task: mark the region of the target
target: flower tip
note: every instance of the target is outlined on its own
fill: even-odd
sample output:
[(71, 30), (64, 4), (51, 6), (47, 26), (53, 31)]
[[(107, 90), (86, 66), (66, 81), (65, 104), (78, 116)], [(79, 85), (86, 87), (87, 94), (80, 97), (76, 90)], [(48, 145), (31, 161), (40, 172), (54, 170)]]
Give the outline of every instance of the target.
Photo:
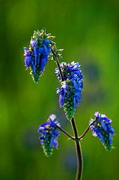
[(55, 114), (51, 114), (50, 116), (50, 120), (54, 121), (56, 119), (56, 115)]
[(95, 112), (94, 115), (96, 118), (99, 118), (100, 114), (99, 112)]

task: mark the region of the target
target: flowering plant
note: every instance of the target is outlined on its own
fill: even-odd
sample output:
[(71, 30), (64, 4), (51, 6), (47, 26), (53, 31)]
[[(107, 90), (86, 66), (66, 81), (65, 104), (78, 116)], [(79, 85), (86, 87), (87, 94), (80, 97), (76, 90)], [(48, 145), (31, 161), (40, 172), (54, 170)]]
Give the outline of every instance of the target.
[(87, 128), (81, 136), (79, 137), (74, 116), (77, 108), (80, 104), (81, 99), (82, 95), (83, 85), (83, 79), (84, 75), (82, 74), (79, 62), (72, 62), (67, 64), (66, 62), (59, 63), (59, 60), (62, 56), (62, 49), (57, 49), (56, 44), (53, 40), (55, 38), (51, 34), (47, 34), (45, 29), (41, 29), (41, 31), (35, 31), (32, 37), (30, 42), (29, 49), (24, 48), (24, 54), (25, 58), (24, 60), (26, 68), (30, 68), (30, 73), (35, 83), (38, 83), (45, 70), (45, 67), (48, 60), (54, 60), (57, 66), (55, 70), (58, 79), (61, 84), (61, 87), (56, 89), (56, 93), (59, 94), (59, 106), (64, 109), (65, 113), (67, 119), (71, 125), (74, 133), (74, 137), (73, 137), (61, 127), (55, 114), (51, 114), (47, 122), (40, 125), (38, 131), (40, 135), (40, 142), (44, 151), (45, 155), (48, 157), (52, 155), (53, 149), (58, 147), (58, 136), (60, 135), (60, 131), (62, 132), (72, 140), (76, 143), (77, 164), (77, 169), (76, 180), (80, 180), (82, 175), (82, 153), (80, 143), (89, 130), (93, 130), (93, 136), (97, 136), (103, 144), (106, 150), (111, 150), (113, 146), (112, 145), (112, 137), (115, 133), (114, 129), (111, 126), (112, 120), (106, 116), (97, 112), (94, 115), (95, 119), (91, 119)]

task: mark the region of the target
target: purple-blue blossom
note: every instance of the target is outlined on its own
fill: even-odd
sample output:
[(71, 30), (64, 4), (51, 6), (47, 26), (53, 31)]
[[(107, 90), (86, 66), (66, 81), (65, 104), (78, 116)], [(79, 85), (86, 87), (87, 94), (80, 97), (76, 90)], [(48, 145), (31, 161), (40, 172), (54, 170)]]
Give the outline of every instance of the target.
[(107, 117), (106, 115), (102, 114), (101, 114), (98, 112), (97, 111), (94, 115), (95, 119), (91, 119), (90, 122), (90, 128), (93, 132), (93, 136), (97, 136), (101, 141), (106, 149), (107, 150), (111, 150), (112, 148), (112, 135), (116, 134), (115, 133), (114, 129), (111, 126), (112, 120)]
[(68, 120), (71, 120), (76, 110), (77, 106), (81, 105), (80, 104), (81, 96), (82, 98), (83, 81), (82, 82), (83, 74), (81, 72), (80, 66), (78, 62), (77, 63), (73, 62), (72, 62), (68, 64), (65, 62), (64, 62), (60, 64), (60, 65), (62, 72), (64, 80), (62, 83), (61, 79), (62, 80), (60, 75), (60, 71), (56, 68), (56, 72), (58, 77), (58, 79), (61, 83), (61, 88), (57, 88), (57, 94), (59, 94), (59, 104), (61, 108), (63, 105), (64, 111), (65, 109), (66, 116)]
[(32, 76), (34, 81), (37, 82), (38, 82), (38, 81), (40, 77), (43, 73), (45, 69), (45, 66), (48, 60), (49, 55), (51, 52), (51, 41), (48, 37), (44, 30), (40, 30), (42, 31), (35, 31), (32, 37), (30, 43), (29, 48), (28, 50), (25, 46), (24, 50), (24, 54), (25, 58), (24, 60), (26, 68), (30, 68), (31, 72), (30, 72)]
[[(64, 62), (60, 63), (60, 65), (62, 72), (64, 80), (71, 79), (77, 80), (81, 80), (84, 76), (81, 72), (81, 71), (80, 67), (79, 62), (74, 62), (73, 60), (73, 62), (66, 64), (68, 63)], [(58, 79), (61, 83), (62, 78), (61, 80), (60, 72), (58, 68), (56, 68), (56, 73), (58, 77)]]
[(57, 148), (58, 146), (58, 137), (60, 134), (60, 132), (58, 128), (56, 127), (59, 126), (60, 128), (60, 125), (57, 120), (57, 118), (55, 114), (51, 114), (53, 115), (50, 115), (48, 120), (47, 122), (40, 125), (38, 131), (40, 134), (40, 142), (44, 150), (45, 155), (48, 156), (52, 155), (53, 149), (53, 148)]

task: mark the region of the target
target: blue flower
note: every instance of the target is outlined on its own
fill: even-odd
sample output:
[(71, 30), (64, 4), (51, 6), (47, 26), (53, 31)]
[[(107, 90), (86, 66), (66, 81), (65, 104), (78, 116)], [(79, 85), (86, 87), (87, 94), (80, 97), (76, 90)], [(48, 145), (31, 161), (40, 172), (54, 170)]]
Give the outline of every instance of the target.
[(59, 126), (60, 128), (60, 125), (56, 119), (56, 115), (52, 114), (52, 116), (51, 114), (47, 122), (41, 125), (40, 126), (38, 130), (38, 131), (40, 134), (40, 142), (44, 150), (44, 152), (47, 157), (51, 155), (52, 155), (53, 149), (53, 148), (57, 148), (58, 146), (58, 137), (60, 134), (60, 132), (58, 128), (56, 127)]
[(113, 128), (111, 126), (112, 120), (107, 117), (106, 115), (102, 114), (101, 114), (98, 112), (97, 112), (94, 114), (95, 118), (96, 119), (91, 119), (90, 122), (90, 129), (93, 130), (93, 136), (97, 136), (100, 139), (104, 146), (106, 150), (111, 150), (112, 148), (112, 135), (116, 133), (115, 132)]
[[(60, 65), (62, 72), (64, 80), (71, 79), (77, 80), (77, 81), (82, 79), (84, 76), (81, 72), (80, 66), (78, 62), (75, 63), (74, 60), (73, 62), (66, 64), (68, 63), (64, 62), (60, 63)], [(58, 79), (61, 83), (62, 78), (61, 80), (60, 72), (58, 68), (56, 68), (56, 72), (58, 77)]]
[(46, 34), (45, 30), (40, 30), (42, 31), (35, 31), (31, 39), (29, 48), (28, 50), (25, 46), (24, 50), (24, 54), (25, 58), (24, 60), (26, 68), (30, 68), (32, 77), (35, 82), (39, 82), (37, 81), (41, 78), (40, 77), (43, 73), (45, 69), (45, 66), (48, 60), (49, 55), (51, 52), (51, 47), (52, 41), (51, 41), (49, 36)]
[(64, 80), (62, 83), (62, 81), (59, 70), (60, 69), (56, 68), (56, 72), (58, 77), (58, 79), (61, 83), (61, 88), (57, 88), (57, 94), (59, 94), (59, 104), (61, 108), (63, 106), (66, 116), (68, 120), (71, 120), (76, 110), (77, 106), (81, 105), (80, 104), (81, 96), (82, 98), (83, 81), (82, 82), (83, 74), (82, 75), (80, 67), (79, 63), (72, 62), (69, 64), (68, 64), (64, 62), (60, 64), (60, 65), (62, 72)]

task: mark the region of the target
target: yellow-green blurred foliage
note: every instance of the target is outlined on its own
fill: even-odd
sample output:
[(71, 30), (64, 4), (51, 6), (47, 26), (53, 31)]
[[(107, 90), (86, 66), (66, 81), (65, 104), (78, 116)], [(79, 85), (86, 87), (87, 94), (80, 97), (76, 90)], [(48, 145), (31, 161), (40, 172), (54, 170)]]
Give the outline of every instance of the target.
[(28, 45), (34, 30), (38, 30), (44, 27), (55, 36), (58, 48), (64, 48), (63, 57), (63, 61), (69, 62), (74, 61), (79, 61), (81, 65), (84, 76), (85, 74), (83, 95), (81, 104), (76, 113), (76, 121), (80, 135), (88, 124), (88, 122), (96, 110), (103, 113), (113, 120), (112, 126), (115, 128), (117, 134), (114, 138), (114, 145), (116, 148), (110, 152), (106, 152), (98, 138), (92, 137), (91, 132), (85, 137), (82, 143), (84, 162), (84, 167), (83, 180), (117, 180), (119, 176), (118, 170), (119, 154), (118, 128), (119, 124), (118, 107), (119, 109), (119, 88), (118, 84), (119, 80), (119, 26), (119, 0), (65, 0), (37, 0), (1, 1), (0, 6), (0, 36), (1, 34), (0, 46), (0, 110), (0, 180), (56, 180), (71, 180), (75, 179), (76, 165), (74, 143), (62, 134), (59, 139), (59, 149), (54, 151), (52, 158), (46, 158), (43, 153), (39, 141), (39, 135), (37, 132), (39, 125), (47, 120), (49, 114), (56, 113), (59, 118), (63, 128), (72, 134), (69, 122), (66, 121), (63, 110), (58, 107), (58, 95), (56, 95), (56, 88), (60, 86), (55, 75), (54, 70), (56, 66), (52, 60), (48, 62), (45, 70), (45, 74), (37, 85), (33, 82), (28, 70), (27, 72), (24, 66), (23, 47)]

